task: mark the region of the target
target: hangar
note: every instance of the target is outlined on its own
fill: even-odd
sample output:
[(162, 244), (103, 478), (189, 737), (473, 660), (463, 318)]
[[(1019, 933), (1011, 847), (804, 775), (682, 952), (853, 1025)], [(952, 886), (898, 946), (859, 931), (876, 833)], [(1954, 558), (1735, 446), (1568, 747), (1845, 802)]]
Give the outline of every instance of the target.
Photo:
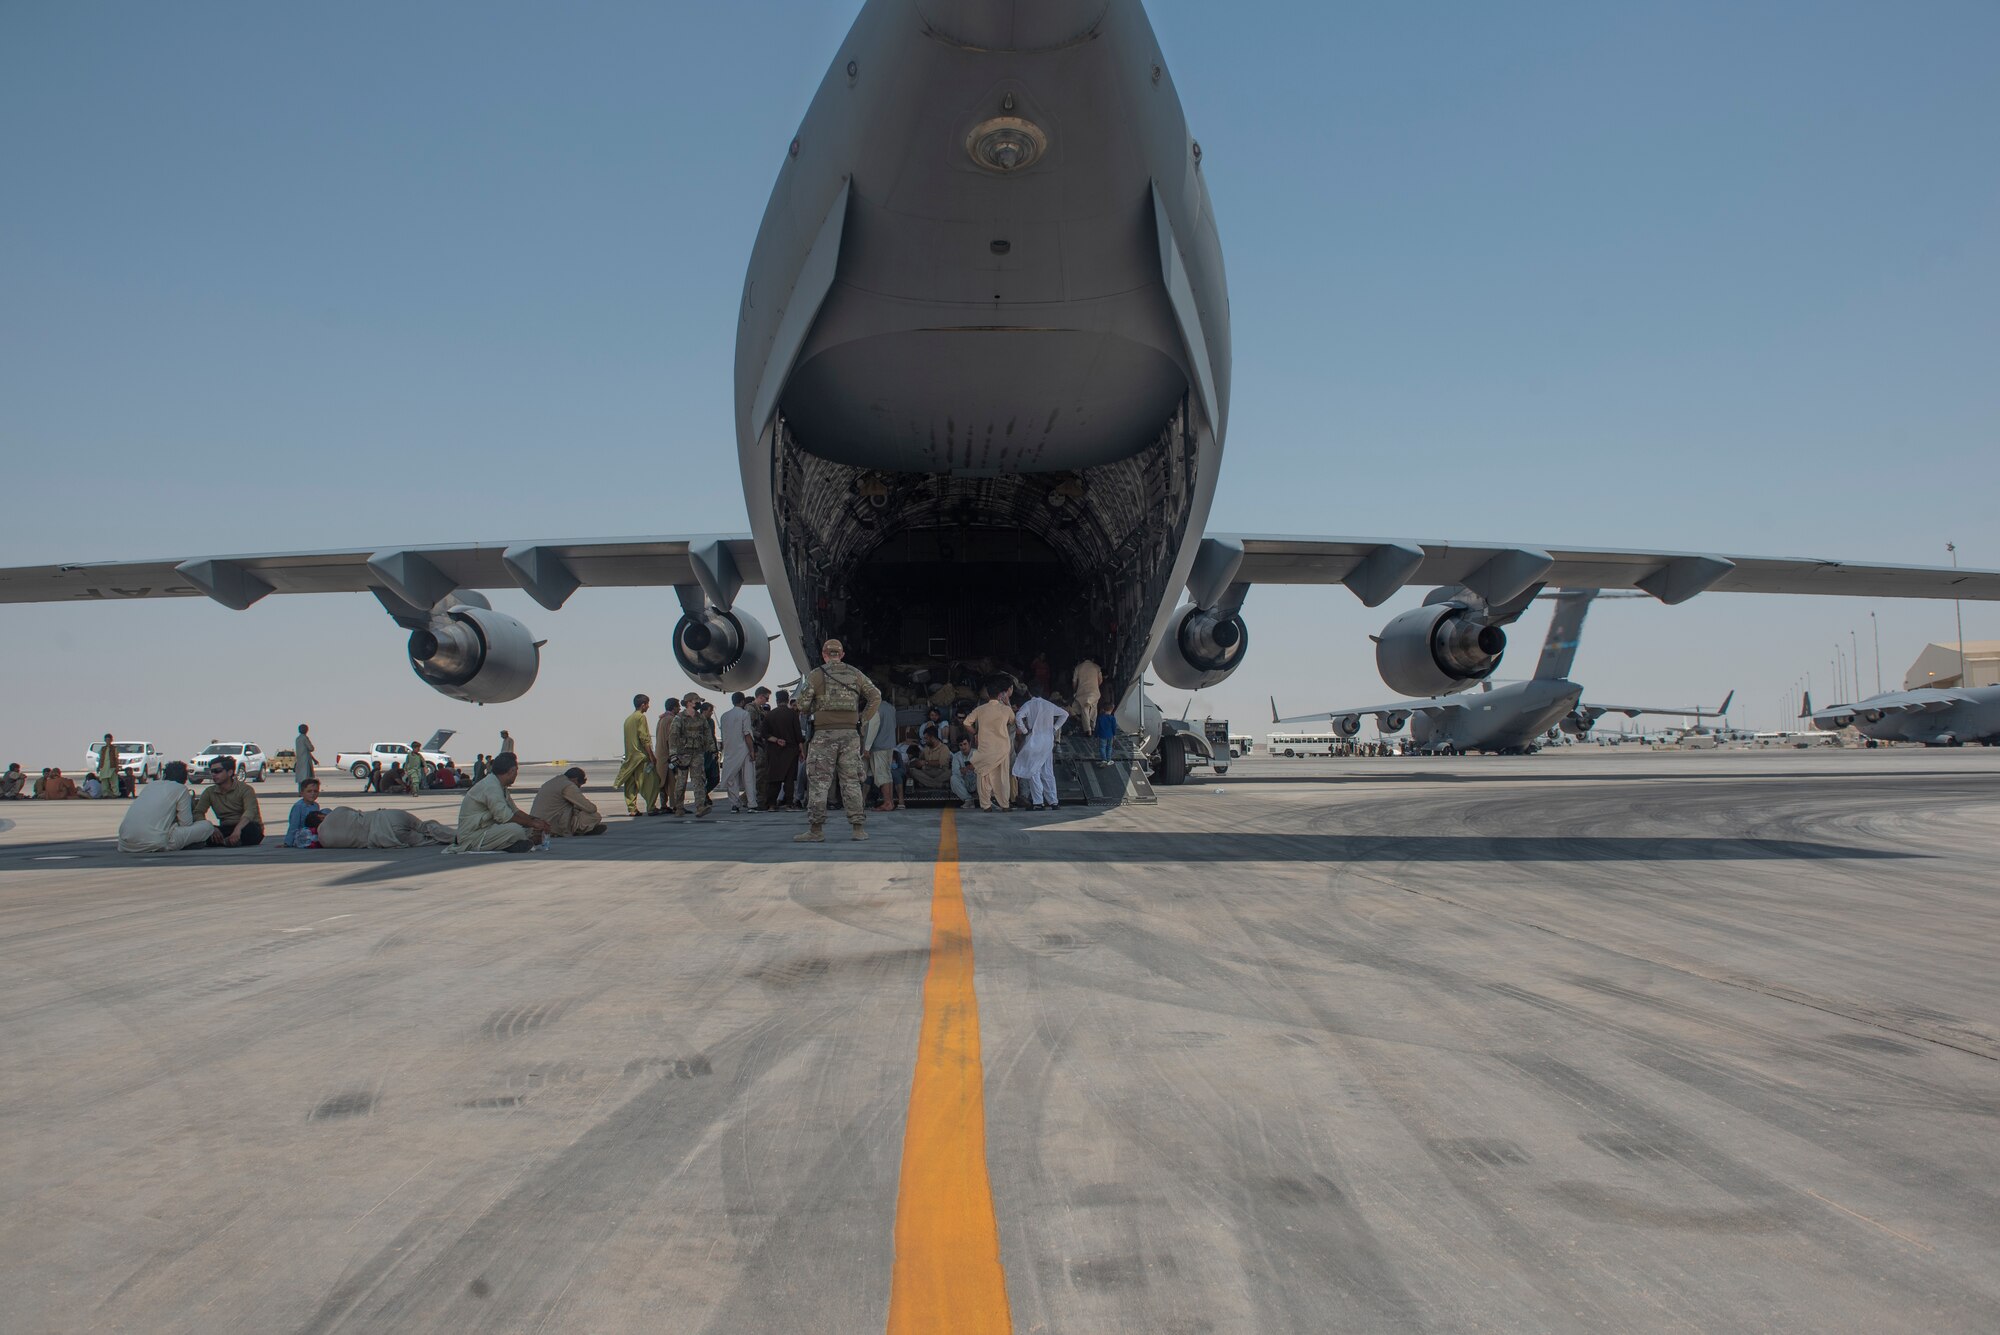
[(1957, 642), (1928, 644), (1905, 674), (1903, 689), (1927, 687), (1970, 687), (2000, 685), (2000, 640), (1964, 641), (1963, 648), (1963, 680), (1961, 680), (1960, 647)]

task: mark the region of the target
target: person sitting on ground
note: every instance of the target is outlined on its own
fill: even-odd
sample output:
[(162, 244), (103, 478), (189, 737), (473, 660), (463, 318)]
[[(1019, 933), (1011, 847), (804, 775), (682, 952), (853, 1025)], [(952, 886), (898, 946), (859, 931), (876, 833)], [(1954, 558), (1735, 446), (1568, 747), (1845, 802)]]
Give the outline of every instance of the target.
[(265, 834), (257, 795), (238, 775), (233, 760), (226, 756), (215, 758), (208, 768), (212, 783), (193, 801), (192, 814), (198, 820), (214, 812), (219, 836), (215, 841), (219, 846), (246, 847), (260, 845)]
[(530, 815), (547, 822), (551, 836), (560, 837), (603, 834), (606, 826), (599, 810), (581, 790), (588, 777), (581, 767), (571, 767), (546, 781), (538, 790), (530, 808)]
[(104, 796), (105, 790), (97, 774), (93, 772), (87, 772), (80, 785), (81, 795), (87, 799), (96, 799)]
[(23, 800), (27, 795), (24, 791), (27, 781), (27, 777), (21, 765), (17, 762), (9, 765), (4, 775), (0, 775), (0, 800)]
[(549, 822), (520, 811), (507, 790), (518, 775), (518, 761), (511, 752), (495, 755), (491, 772), (468, 792), (461, 803), (457, 833), (450, 851), (463, 853), (500, 851), (525, 853), (533, 846), (535, 834), (549, 834)]
[(389, 808), (364, 811), (348, 808), (330, 807), (309, 814), (306, 819), (307, 833), (315, 838), (310, 847), (346, 849), (385, 849), (448, 845), (453, 843), (457, 833), (451, 826), (422, 818), (409, 811)]
[(970, 808), (976, 805), (976, 778), (973, 766), (973, 746), (970, 736), (961, 736), (956, 747), (949, 755), (950, 773), (949, 783), (953, 795), (959, 799), (962, 807)]
[(287, 847), (302, 848), (314, 845), (305, 838), (309, 832), (305, 823), (308, 815), (321, 809), (318, 800), (322, 786), (317, 779), (308, 778), (300, 782), (298, 789), (299, 797), (288, 813), (287, 829), (283, 843)]
[(952, 768), (950, 751), (939, 738), (938, 733), (927, 725), (923, 735), (923, 740), (915, 759), (908, 769), (909, 779), (920, 795), (939, 796), (949, 790)]
[(161, 777), (143, 790), (128, 809), (118, 828), (117, 848), (124, 853), (168, 852), (216, 843), (219, 831), (193, 813), (193, 798), (187, 784), (188, 771), (185, 763), (174, 761), (163, 765)]

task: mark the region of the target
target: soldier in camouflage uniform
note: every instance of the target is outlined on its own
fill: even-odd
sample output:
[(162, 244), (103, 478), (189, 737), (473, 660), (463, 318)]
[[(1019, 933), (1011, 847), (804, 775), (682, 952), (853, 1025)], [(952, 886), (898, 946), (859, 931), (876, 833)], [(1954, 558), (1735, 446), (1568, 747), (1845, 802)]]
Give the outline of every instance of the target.
[(814, 731), (806, 754), (809, 830), (793, 837), (796, 842), (822, 842), (829, 786), (837, 773), (853, 839), (865, 840), (866, 805), (863, 799), (860, 725), (873, 716), (881, 705), (881, 693), (863, 673), (844, 662), (844, 650), (839, 640), (828, 639), (823, 646), (824, 665), (809, 672), (803, 680), (795, 704), (801, 717), (813, 719)]
[(687, 814), (687, 796), (691, 785), (697, 791), (694, 816), (705, 816), (712, 805), (706, 774), (705, 757), (715, 749), (714, 733), (698, 712), (700, 695), (691, 693), (683, 699), (683, 707), (674, 717), (669, 727), (670, 779), (667, 809), (678, 814)]

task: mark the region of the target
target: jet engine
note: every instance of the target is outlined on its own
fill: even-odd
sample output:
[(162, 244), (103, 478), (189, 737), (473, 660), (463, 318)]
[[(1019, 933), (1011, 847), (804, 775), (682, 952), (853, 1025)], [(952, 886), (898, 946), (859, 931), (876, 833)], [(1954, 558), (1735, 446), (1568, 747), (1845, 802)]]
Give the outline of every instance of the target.
[(764, 677), (770, 662), (770, 639), (759, 621), (740, 608), (725, 610), (709, 604), (698, 613), (683, 614), (673, 633), (673, 653), (681, 669), (694, 681), (713, 691), (750, 690)]
[(427, 625), (412, 630), (406, 647), (411, 667), (423, 682), (448, 697), (475, 704), (501, 703), (519, 698), (529, 690), (538, 675), (540, 645), (522, 623), (507, 615), (469, 601), (453, 601), (431, 614)]
[(1154, 658), (1153, 667), (1162, 683), (1174, 689), (1192, 691), (1216, 685), (1228, 678), (1242, 663), (1247, 652), (1248, 630), (1239, 612), (1222, 614), (1185, 603), (1174, 612), (1168, 633)]
[(1376, 715), (1378, 731), (1384, 733), (1394, 733), (1399, 731), (1410, 721), (1412, 714), (1406, 711), (1394, 711)]
[(1352, 739), (1357, 736), (1360, 730), (1360, 718), (1356, 715), (1333, 716), (1329, 721), (1329, 729), (1343, 739)]
[(1507, 638), (1501, 627), (1483, 619), (1483, 614), (1460, 602), (1444, 602), (1415, 608), (1394, 618), (1376, 639), (1378, 668), (1386, 685), (1407, 696), (1425, 696), (1454, 692), (1485, 678), (1498, 668)]
[(1559, 725), (1561, 731), (1579, 739), (1585, 737), (1595, 724), (1596, 717), (1580, 709), (1573, 710), (1562, 718)]

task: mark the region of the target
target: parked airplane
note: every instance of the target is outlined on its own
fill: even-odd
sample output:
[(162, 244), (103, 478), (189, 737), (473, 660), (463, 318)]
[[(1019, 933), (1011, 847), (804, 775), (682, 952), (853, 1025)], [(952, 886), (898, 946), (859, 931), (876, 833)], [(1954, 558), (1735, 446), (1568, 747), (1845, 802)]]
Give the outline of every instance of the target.
[(1813, 710), (1809, 692), (1804, 696), (1800, 717), (1809, 719), (1814, 730), (1835, 731), (1852, 726), (1864, 735), (1878, 740), (1920, 742), (1932, 746), (1956, 746), (1971, 742), (2000, 746), (2000, 685), (1964, 688), (1924, 688), (1876, 694), (1859, 702)]
[(1428, 699), (1280, 718), (1273, 699), (1273, 724), (1326, 720), (1334, 733), (1350, 738), (1358, 735), (1362, 716), (1374, 715), (1379, 732), (1390, 734), (1409, 724), (1414, 748), (1421, 752), (1522, 754), (1537, 749), (1544, 737), (1556, 728), (1580, 739), (1606, 713), (1679, 715), (1699, 719), (1724, 717), (1733, 698), (1733, 690), (1716, 710), (1584, 703), (1581, 686), (1568, 678), (1580, 640), (1582, 624), (1596, 589), (1565, 589), (1556, 595), (1556, 604), (1533, 679), (1467, 693), (1436, 696)]
[[(1395, 692), (1426, 697), (1490, 678), (1503, 657), (1505, 629), (1545, 584), (1639, 589), (1671, 605), (1707, 590), (2000, 600), (2000, 572), (1493, 543), (1207, 534), (1231, 399), (1230, 313), (1220, 243), (1201, 157), (1140, 0), (867, 0), (787, 147), (746, 273), (736, 337), (735, 418), (750, 535), (519, 541), (43, 566), (0, 571), (0, 602), (205, 596), (239, 611), (273, 593), (371, 592), (407, 634), (406, 662), (444, 695), (481, 704), (516, 699), (534, 683), (542, 641), (475, 591), (515, 587), (554, 611), (580, 586), (672, 586), (680, 609), (670, 642), (681, 669), (710, 689), (743, 689), (766, 675), (772, 637), (735, 601), (745, 583), (766, 583), (794, 664), (812, 663), (825, 636), (840, 635), (855, 662), (1096, 660), (1121, 691), (1121, 727), (1146, 731), (1139, 682), (1148, 660), (1164, 684), (1188, 691), (1222, 682), (1247, 660), (1246, 596), (1256, 582), (1342, 584), (1371, 608), (1411, 585), (1435, 590), (1377, 636), (1379, 670)], [(1206, 743), (1186, 735), (1159, 743), (1199, 751)]]

